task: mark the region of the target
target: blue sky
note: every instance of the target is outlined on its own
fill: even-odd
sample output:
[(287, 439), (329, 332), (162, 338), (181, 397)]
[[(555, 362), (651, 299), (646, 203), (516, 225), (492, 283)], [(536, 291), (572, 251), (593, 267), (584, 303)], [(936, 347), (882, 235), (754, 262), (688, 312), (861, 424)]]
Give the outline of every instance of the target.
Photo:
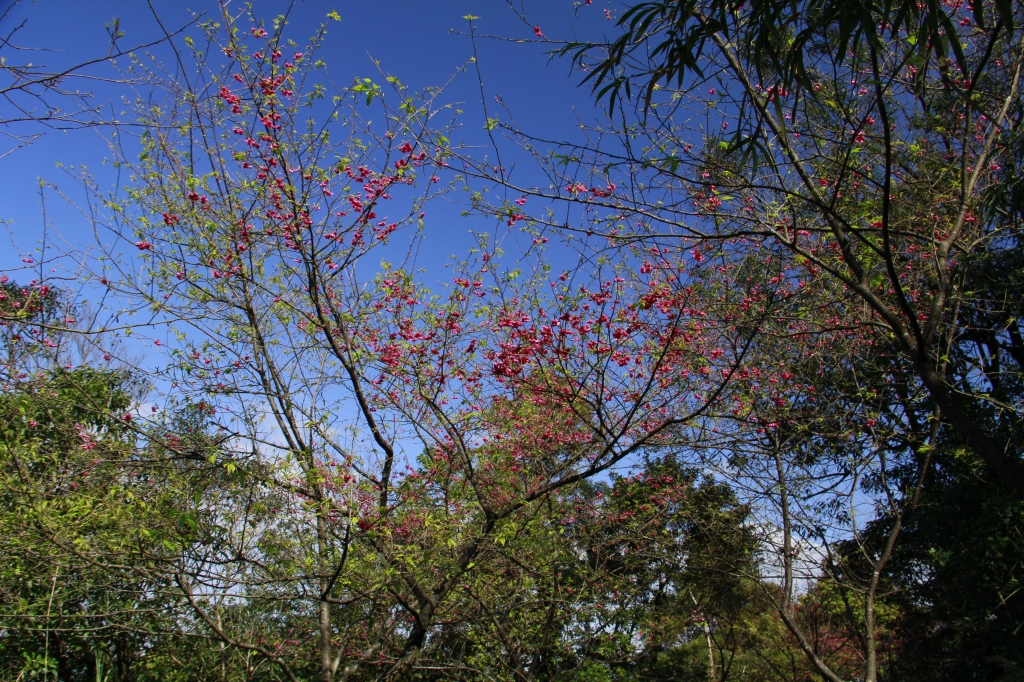
[[(578, 87), (580, 73), (571, 73), (568, 59), (551, 59), (552, 45), (537, 41), (531, 26), (539, 26), (546, 37), (566, 40), (614, 32), (614, 22), (606, 20), (604, 9), (617, 10), (608, 0), (594, 0), (592, 6), (570, 0), (516, 0), (516, 8), (526, 16), (525, 24), (504, 0), (380, 0), (373, 2), (350, 0), (301, 0), (295, 3), (289, 22), (296, 39), (308, 36), (332, 9), (341, 14), (342, 22), (332, 22), (326, 45), (321, 54), (337, 84), (348, 83), (357, 76), (372, 75), (371, 57), (381, 61), (381, 67), (415, 89), (445, 83), (472, 54), (471, 40), (457, 32), (467, 30), (466, 14), (476, 15), (477, 32), (526, 42), (480, 39), (477, 45), (488, 103), (499, 94), (524, 129), (550, 139), (574, 136), (573, 124), (577, 117), (593, 120), (597, 114), (587, 87)], [(12, 41), (19, 46), (52, 50), (32, 52), (3, 51), (7, 59), (61, 66), (104, 55), (109, 47), (105, 25), (117, 16), (125, 35), (120, 44), (128, 47), (153, 41), (162, 34), (146, 0), (21, 0), (0, 26), (0, 35), (25, 22)], [(75, 181), (56, 166), (87, 166), (103, 186), (112, 176), (102, 160), (108, 155), (103, 137), (110, 131), (103, 129), (49, 132), (32, 144), (0, 159), (0, 219), (7, 221), (11, 239), (0, 250), (0, 270), (21, 265), (20, 259), (34, 249), (43, 234), (38, 178), (53, 182), (76, 199), (83, 196)], [(493, 223), (459, 217), (455, 206), (435, 206), (427, 223), (426, 255), (430, 261), (469, 248), (468, 230), (493, 230)], [(484, 143), (479, 85), (473, 70), (457, 78), (448, 91), (448, 99), (465, 103), (464, 136), (470, 143)], [(47, 202), (51, 238), (58, 233), (70, 246), (79, 247), (92, 239), (88, 226), (72, 208), (49, 192)], [(213, 0), (152, 0), (155, 8), (166, 27), (181, 27), (189, 21), (190, 10), (217, 14)], [(96, 102), (112, 102), (124, 91), (117, 85), (97, 82), (79, 85), (93, 89)], [(285, 1), (263, 0), (255, 3), (256, 14), (269, 20), (288, 6)], [(89, 72), (99, 77), (110, 73), (102, 64)], [(29, 133), (37, 130), (27, 125), (7, 132)], [(12, 145), (0, 141), (0, 154)], [(11, 0), (0, 0), (0, 7), (11, 6)]]

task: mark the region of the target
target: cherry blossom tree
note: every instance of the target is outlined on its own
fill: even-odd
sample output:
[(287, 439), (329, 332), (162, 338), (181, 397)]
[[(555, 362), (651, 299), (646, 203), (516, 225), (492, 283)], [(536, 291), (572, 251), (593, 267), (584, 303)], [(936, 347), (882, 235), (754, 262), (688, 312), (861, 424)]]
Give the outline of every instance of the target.
[[(768, 297), (735, 312), (716, 292), (729, 285), (730, 271), (712, 269), (712, 251), (665, 248), (635, 261), (581, 263), (561, 272), (551, 270), (542, 236), (513, 265), (494, 240), (481, 236), (478, 247), (447, 270), (448, 284), (434, 286), (414, 268), (417, 240), (433, 238), (427, 203), (453, 180), (450, 111), (439, 89), (413, 94), (394, 77), (360, 78), (347, 88), (331, 87), (315, 55), (328, 27), (300, 47), (288, 39), (287, 15), (266, 24), (224, 12), (217, 22), (200, 23), (205, 38), (186, 42), (191, 70), (173, 80), (139, 59), (134, 73), (165, 86), (134, 105), (145, 130), (133, 141), (121, 130), (111, 146), (124, 186), (85, 208), (107, 253), (94, 279), (125, 306), (131, 337), (165, 351), (168, 364), (152, 368), (152, 384), (167, 387), (167, 412), (199, 414), (212, 445), (192, 448), (175, 429), (146, 425), (150, 446), (173, 460), (203, 462), (245, 482), (240, 491), (199, 495), (183, 512), (187, 530), (152, 565), (176, 585), (205, 635), (275, 666), (288, 679), (299, 679), (315, 659), (319, 679), (404, 679), (420, 664), (426, 665), (442, 624), (455, 620), (465, 600), (457, 597), (553, 499), (612, 468), (701, 437), (683, 427), (720, 410), (752, 341), (748, 332), (772, 305)], [(218, 614), (238, 603), (269, 604), (287, 602), (290, 627), (263, 636), (240, 621), (228, 626)], [(698, 284), (689, 273), (706, 270), (706, 281)]]

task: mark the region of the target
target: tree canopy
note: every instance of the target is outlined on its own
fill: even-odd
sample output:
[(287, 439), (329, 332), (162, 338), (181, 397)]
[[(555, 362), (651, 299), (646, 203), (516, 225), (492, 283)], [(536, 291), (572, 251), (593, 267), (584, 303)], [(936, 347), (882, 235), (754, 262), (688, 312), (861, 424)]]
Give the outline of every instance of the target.
[[(86, 200), (43, 184), (78, 208), (97, 240), (65, 253), (67, 277), (19, 267), (0, 277), (0, 662), (4, 678), (72, 680), (568, 681), (743, 680), (1013, 680), (1022, 674), (1024, 644), (1024, 358), (1021, 177), (1024, 56), (1021, 2), (741, 2), (656, 0), (605, 10), (617, 33), (605, 39), (560, 41), (532, 28), (601, 110), (578, 125), (581, 137), (553, 141), (488, 108), (488, 84), (477, 68), (487, 148), (464, 131), (468, 113), (438, 86), (416, 91), (386, 72), (339, 86), (321, 56), (335, 12), (309, 37), (295, 34), (289, 12), (273, 17), (223, 2), (176, 34), (162, 27), (166, 59), (112, 48), (113, 83), (129, 91), (117, 120), (87, 119), (106, 132), (115, 185), (73, 169)], [(495, 228), (441, 267), (423, 266), (422, 245), (447, 238), (426, 215), (447, 199)], [(69, 97), (49, 70), (0, 61), (13, 92), (39, 99)], [(79, 91), (75, 119), (100, 111)], [(468, 15), (468, 41), (485, 41)]]

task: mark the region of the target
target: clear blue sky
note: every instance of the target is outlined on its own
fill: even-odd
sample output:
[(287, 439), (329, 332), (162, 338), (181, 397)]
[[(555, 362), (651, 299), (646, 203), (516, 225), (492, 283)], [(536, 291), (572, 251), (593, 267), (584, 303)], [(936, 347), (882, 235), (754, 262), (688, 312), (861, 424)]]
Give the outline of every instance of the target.
[[(535, 41), (533, 24), (551, 39), (595, 38), (614, 31), (614, 22), (606, 20), (605, 9), (616, 15), (621, 6), (608, 0), (594, 0), (592, 5), (566, 0), (515, 0), (516, 8), (524, 12), (529, 23), (524, 23), (504, 0), (298, 0), (291, 14), (292, 35), (299, 39), (309, 35), (333, 8), (343, 17), (340, 24), (333, 21), (322, 56), (339, 85), (371, 73), (370, 58), (381, 60), (381, 67), (415, 89), (443, 83), (472, 55), (470, 39), (453, 31), (467, 30), (466, 14), (478, 15), (478, 33)], [(549, 58), (550, 43), (480, 40), (477, 45), (489, 103), (499, 94), (525, 130), (550, 138), (572, 137), (576, 116), (592, 120), (596, 114), (588, 89), (578, 87), (580, 75), (571, 73), (568, 60)], [(0, 26), (0, 35), (25, 22), (13, 41), (20, 46), (58, 50), (54, 52), (17, 53), (4, 48), (7, 59), (56, 65), (73, 63), (105, 54), (109, 43), (104, 25), (117, 16), (125, 33), (122, 45), (142, 44), (156, 39), (161, 33), (145, 0), (22, 0)], [(28, 255), (41, 237), (38, 177), (46, 178), (77, 198), (82, 195), (73, 181), (57, 168), (57, 163), (88, 166), (102, 184), (112, 177), (101, 163), (107, 154), (102, 129), (47, 133), (35, 143), (0, 159), (0, 219), (7, 220), (14, 244), (0, 246), (0, 270), (20, 265), (21, 255)], [(441, 257), (469, 247), (468, 229), (493, 230), (493, 224), (457, 217), (458, 210), (436, 206), (427, 225), (427, 252)], [(447, 92), (450, 99), (466, 103), (465, 136), (471, 142), (483, 143), (479, 87), (473, 72), (460, 77)], [(92, 239), (85, 222), (53, 195), (46, 202), (53, 229), (76, 247)], [(152, 0), (165, 26), (178, 28), (188, 22), (189, 10), (217, 13), (213, 0)], [(270, 19), (288, 5), (279, 0), (255, 1), (256, 14)], [(121, 93), (117, 85), (93, 84), (98, 101), (110, 101)], [(0, 154), (11, 146), (0, 139)], [(12, 0), (0, 0), (0, 9), (9, 6)], [(99, 67), (92, 72), (99, 75), (107, 72)], [(16, 130), (30, 133), (28, 125)]]

